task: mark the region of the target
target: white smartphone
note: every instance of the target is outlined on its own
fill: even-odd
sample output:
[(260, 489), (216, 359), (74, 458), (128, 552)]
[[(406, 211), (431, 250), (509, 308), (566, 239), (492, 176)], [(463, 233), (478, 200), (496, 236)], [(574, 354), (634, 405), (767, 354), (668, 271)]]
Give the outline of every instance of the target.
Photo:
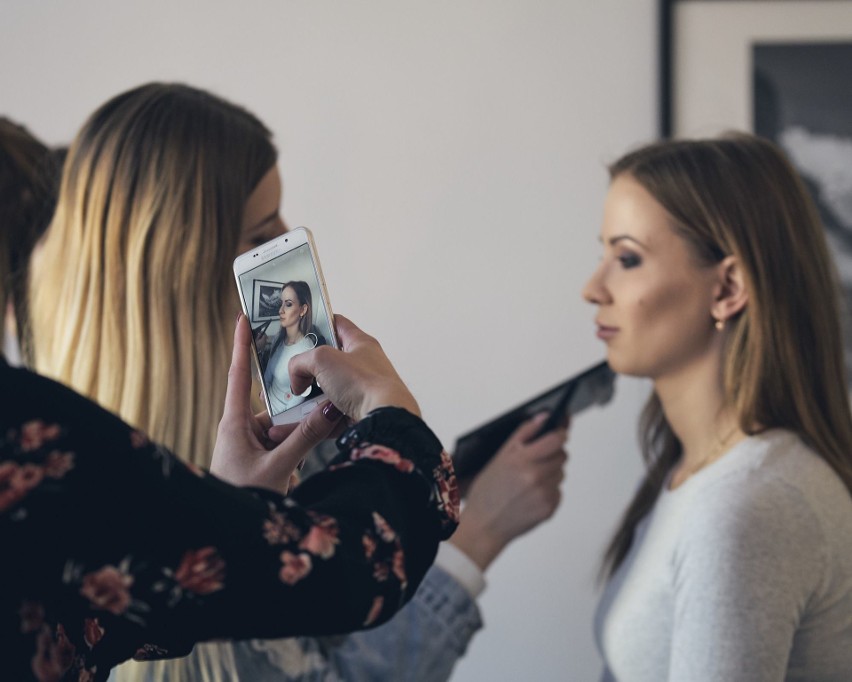
[(322, 388), (314, 381), (306, 391), (296, 395), (291, 389), (288, 368), (289, 360), (296, 355), (322, 345), (339, 346), (335, 335), (332, 312), (312, 235), (306, 227), (299, 227), (237, 257), (233, 266), (242, 307), (252, 327), (252, 343), (259, 371), (264, 399), (273, 424), (295, 423), (310, 412), (323, 398)]

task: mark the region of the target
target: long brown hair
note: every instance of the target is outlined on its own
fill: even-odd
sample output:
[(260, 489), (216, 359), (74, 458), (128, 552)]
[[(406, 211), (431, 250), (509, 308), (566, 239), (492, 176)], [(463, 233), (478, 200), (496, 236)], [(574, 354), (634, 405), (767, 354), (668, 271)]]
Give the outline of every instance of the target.
[[(23, 126), (0, 116), (0, 319), (5, 315), (8, 304), (12, 302), (19, 343), (23, 346), (27, 345), (23, 337), (26, 328), (27, 310), (26, 283), (30, 257), (36, 243), (48, 226), (56, 201), (63, 154), (62, 150), (48, 147)], [(4, 329), (0, 325), (0, 348), (4, 340)]]
[[(672, 216), (675, 231), (684, 238), (700, 262), (710, 264), (734, 254), (743, 270), (749, 298), (745, 311), (727, 322), (730, 330), (724, 351), (723, 376), (726, 401), (735, 410), (742, 431), (750, 434), (776, 426), (794, 431), (832, 467), (852, 494), (852, 418), (848, 399), (839, 313), (840, 298), (836, 275), (818, 215), (805, 186), (781, 150), (767, 140), (738, 132), (718, 139), (657, 142), (627, 154), (609, 167), (611, 179), (626, 174), (638, 181)], [(640, 445), (648, 470), (605, 554), (603, 572), (611, 575), (628, 553), (637, 524), (650, 511), (667, 477), (681, 455), (681, 446), (666, 420), (658, 397), (653, 393), (640, 419)]]
[(239, 310), (230, 266), (237, 251), (244, 208), (250, 194), (278, 157), (267, 128), (252, 114), (207, 92), (179, 84), (150, 83), (118, 95), (101, 106), (84, 125), (69, 150), (56, 212), (30, 278), (32, 343), (35, 368), (85, 394), (193, 462), (208, 465), (224, 398), (234, 311)]

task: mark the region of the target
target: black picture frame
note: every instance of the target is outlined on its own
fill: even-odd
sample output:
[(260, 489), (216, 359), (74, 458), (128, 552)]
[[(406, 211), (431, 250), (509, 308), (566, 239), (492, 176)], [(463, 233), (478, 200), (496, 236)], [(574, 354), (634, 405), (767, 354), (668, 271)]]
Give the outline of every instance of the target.
[[(745, 47), (745, 40), (785, 40), (789, 42), (828, 41), (852, 41), (852, 0), (660, 0), (658, 5), (659, 47), (659, 104), (658, 133), (662, 138), (716, 134), (727, 129), (751, 130), (751, 117), (725, 114), (723, 101), (717, 113), (709, 114), (706, 121), (694, 121), (692, 115), (679, 111), (680, 103), (693, 101), (685, 89), (710, 90), (723, 95), (709, 99), (715, 101), (728, 97), (729, 111), (741, 111), (749, 106), (749, 91), (738, 85), (725, 89), (727, 78), (725, 70), (710, 62), (720, 59), (728, 66), (733, 52)], [(699, 40), (690, 40), (688, 32), (701, 14), (718, 22)], [(712, 67), (700, 78), (686, 73), (684, 65), (701, 64), (702, 60)], [(750, 73), (750, 64), (743, 62), (738, 78), (748, 80)], [(708, 44), (719, 45), (719, 50), (714, 53)]]
[(259, 279), (254, 279), (252, 285), (252, 302), (250, 320), (252, 324), (259, 322), (278, 320), (278, 310), (280, 306), (280, 298), (277, 305), (270, 304), (268, 298), (276, 292), (280, 292), (283, 282), (279, 282)]

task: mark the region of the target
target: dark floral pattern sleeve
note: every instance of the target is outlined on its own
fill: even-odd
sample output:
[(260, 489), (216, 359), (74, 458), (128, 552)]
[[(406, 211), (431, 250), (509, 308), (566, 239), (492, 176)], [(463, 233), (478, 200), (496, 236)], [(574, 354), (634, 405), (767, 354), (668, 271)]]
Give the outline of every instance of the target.
[(130, 657), (141, 659), (186, 655), (195, 642), (219, 638), (273, 637), (340, 633), (379, 624), (401, 607), (413, 594), (435, 556), (438, 542), (454, 530), (458, 516), (458, 495), (450, 461), (437, 439), (419, 419), (401, 409), (381, 408), (354, 426), (338, 442), (341, 451), (328, 471), (313, 476), (286, 498), (265, 490), (238, 489), (186, 464), (113, 416), (60, 385), (0, 362), (0, 680), (105, 680), (111, 667)]

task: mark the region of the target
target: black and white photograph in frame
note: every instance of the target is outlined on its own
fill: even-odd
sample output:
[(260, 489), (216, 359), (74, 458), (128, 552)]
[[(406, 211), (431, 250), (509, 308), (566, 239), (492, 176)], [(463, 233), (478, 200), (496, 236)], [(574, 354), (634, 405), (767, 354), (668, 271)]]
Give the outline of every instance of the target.
[(284, 283), (265, 280), (253, 279), (252, 300), (250, 322), (253, 324), (259, 322), (277, 320), (279, 315), (279, 311), (281, 304), (281, 290)]
[(789, 43), (757, 43), (753, 49), (754, 132), (773, 140), (783, 148), (807, 184), (818, 208), (838, 270), (844, 294), (842, 317), (846, 342), (846, 366), (852, 369), (852, 226), (852, 41), (845, 42)]

